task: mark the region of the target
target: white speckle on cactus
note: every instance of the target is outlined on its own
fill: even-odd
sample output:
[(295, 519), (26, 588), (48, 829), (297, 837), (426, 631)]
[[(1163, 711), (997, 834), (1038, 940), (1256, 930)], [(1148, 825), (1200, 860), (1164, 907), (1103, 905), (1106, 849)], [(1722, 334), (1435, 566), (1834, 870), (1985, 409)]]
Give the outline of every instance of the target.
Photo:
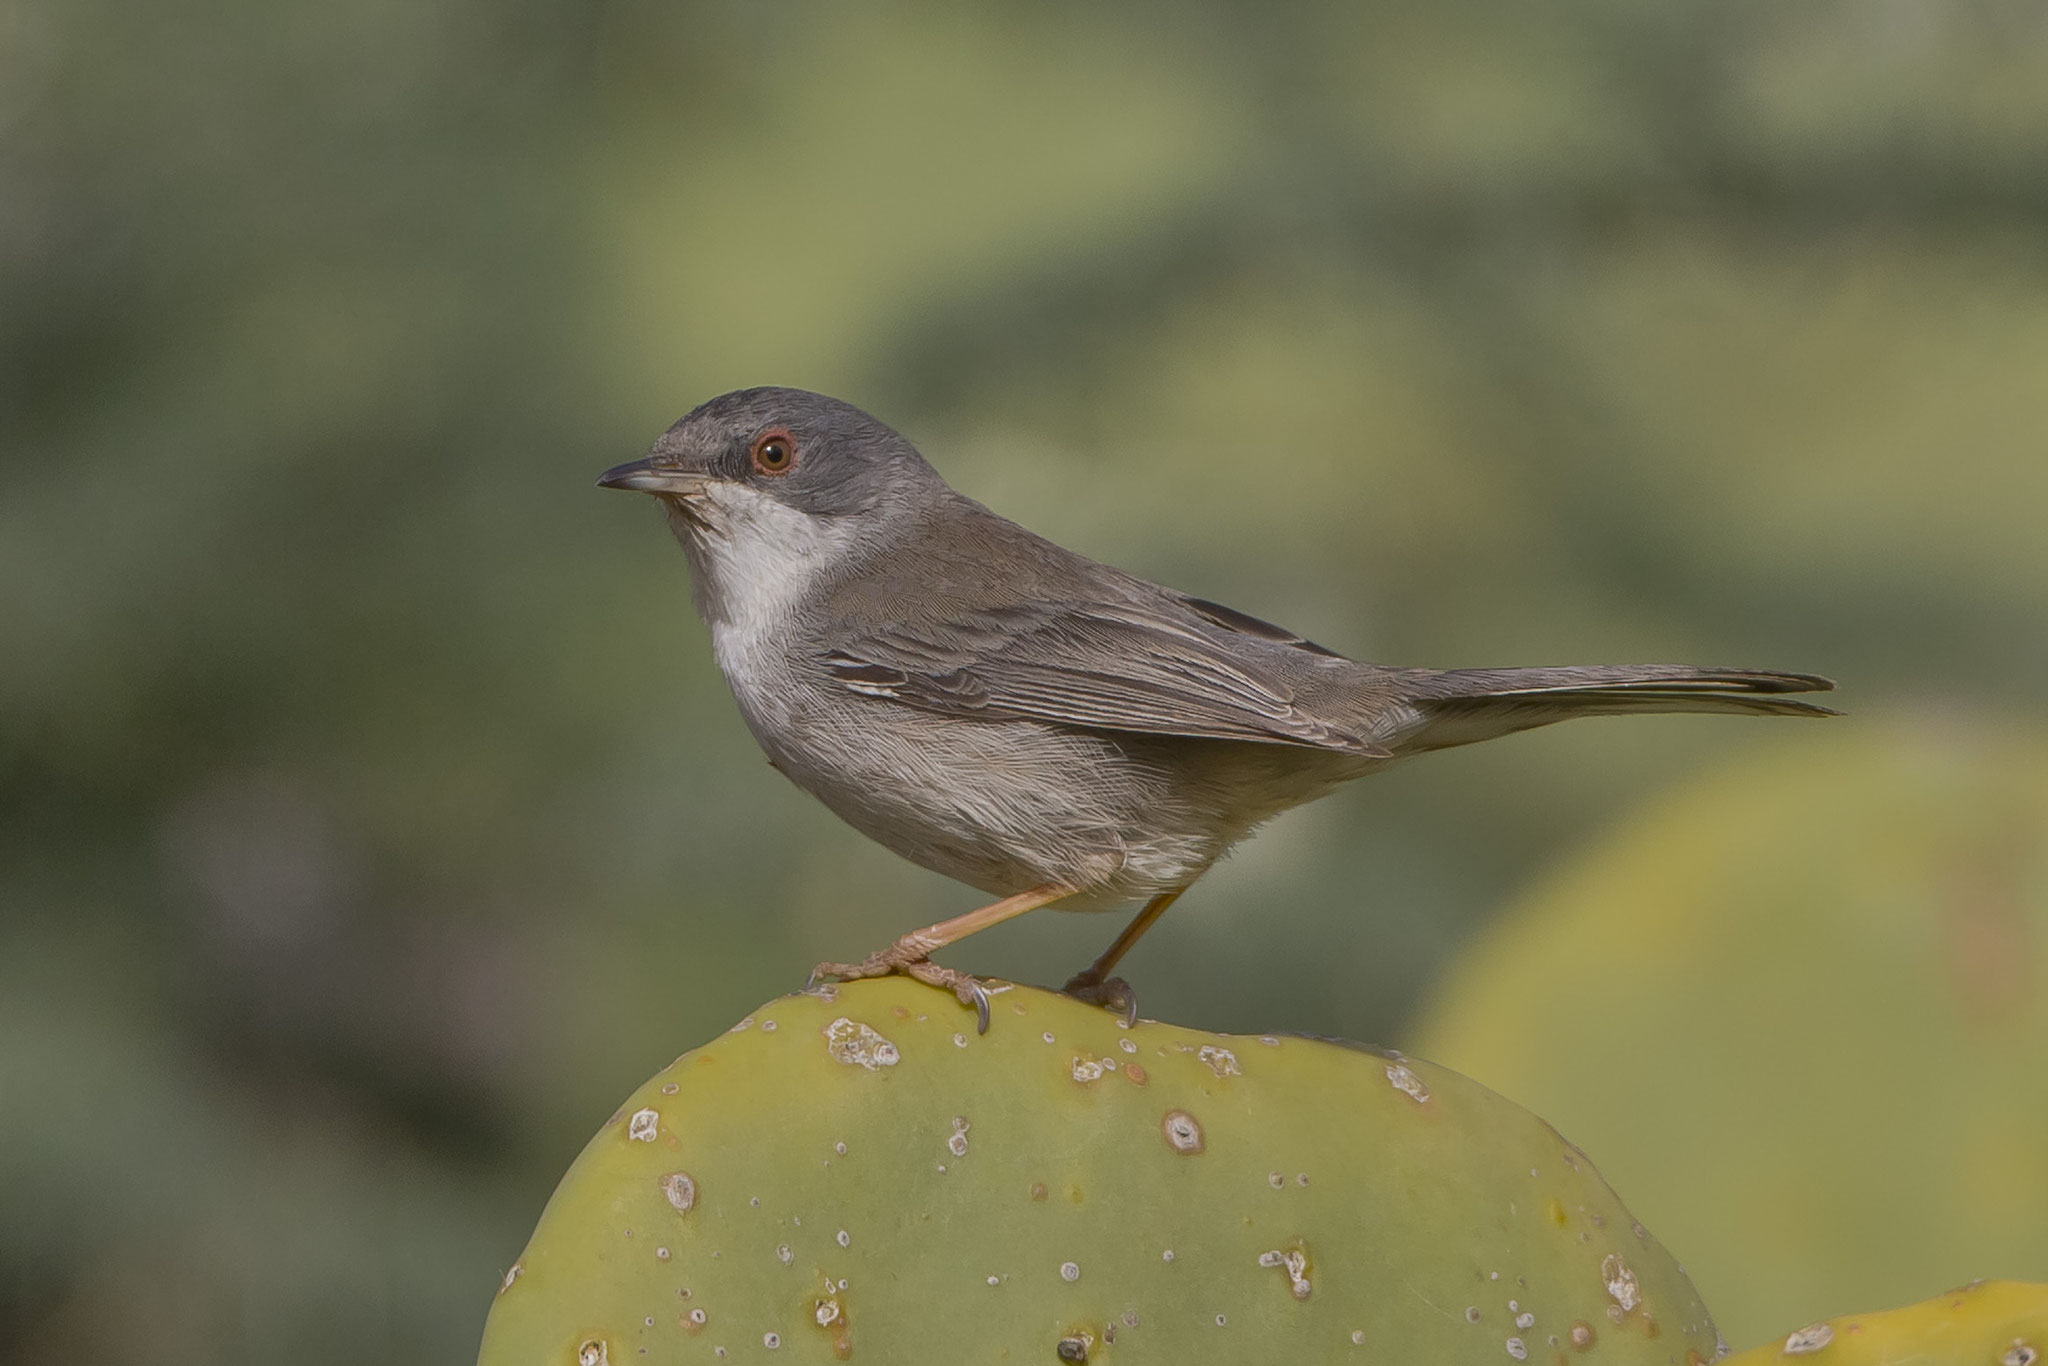
[(1305, 1187), (1309, 1185), (1309, 1175), (1305, 1172), (1297, 1173), (1296, 1182), (1298, 1186)]
[(516, 1262), (503, 1274), (499, 1293), (505, 1293), (524, 1273), (523, 1264)]
[(658, 1112), (651, 1108), (645, 1108), (634, 1112), (629, 1121), (628, 1136), (631, 1141), (653, 1142), (658, 1134), (659, 1117)]
[(1204, 1044), (1198, 1051), (1198, 1059), (1210, 1068), (1215, 1075), (1222, 1077), (1242, 1074), (1236, 1055), (1229, 1049)]
[(1118, 1064), (1110, 1059), (1092, 1060), (1085, 1055), (1078, 1055), (1072, 1061), (1070, 1070), (1072, 1078), (1077, 1083), (1088, 1084), (1099, 1080), (1105, 1073), (1117, 1070)]
[(608, 1366), (609, 1360), (608, 1345), (603, 1339), (589, 1339), (580, 1344), (577, 1351), (577, 1366)]
[(836, 1300), (828, 1298), (817, 1302), (814, 1311), (814, 1318), (819, 1327), (829, 1327), (841, 1318), (841, 1308)]
[(1275, 1036), (1268, 1035), (1266, 1036), (1260, 1036), (1259, 1041), (1263, 1046), (1277, 1048), (1281, 1041)]
[(843, 1140), (835, 1141), (833, 1148), (836, 1155), (845, 1156), (848, 1151), (848, 1146)]
[(668, 1203), (680, 1213), (688, 1213), (694, 1205), (697, 1191), (694, 1179), (687, 1172), (677, 1171), (662, 1176), (659, 1184)]
[(1070, 1282), (1078, 1281), (1080, 1274), (1080, 1269), (1077, 1263), (1070, 1261), (1061, 1264), (1059, 1272), (1063, 1280)]
[(1356, 1329), (1351, 1332), (1350, 1339), (1354, 1346), (1362, 1346), (1365, 1341), (1365, 1333), (1363, 1329)]
[(1049, 1045), (1056, 1043), (1056, 1037), (1052, 1032), (1048, 1031), (1042, 1034), (1043, 1042)]
[(1520, 1337), (1510, 1337), (1505, 1340), (1505, 1348), (1508, 1355), (1518, 1361), (1525, 1360), (1528, 1354), (1526, 1345)]
[(946, 1139), (947, 1150), (957, 1157), (964, 1157), (968, 1150), (968, 1133), (972, 1126), (965, 1116), (955, 1116), (952, 1122), (952, 1131)]
[(1533, 1313), (1525, 1311), (1516, 1316), (1515, 1325), (1518, 1329), (1527, 1330), (1534, 1326), (1535, 1320)]
[(1807, 1354), (1817, 1352), (1826, 1347), (1833, 1339), (1834, 1331), (1829, 1324), (1823, 1322), (1814, 1324), (1794, 1332), (1787, 1337), (1783, 1349), (1785, 1355)]
[(883, 1067), (896, 1065), (901, 1057), (896, 1046), (869, 1026), (842, 1016), (835, 1019), (823, 1029), (829, 1055), (837, 1061), (850, 1065), (857, 1065), (871, 1071)]
[(764, 1347), (772, 1350), (780, 1348), (781, 1342), (779, 1334), (772, 1332), (766, 1332), (762, 1339)]
[(1619, 1255), (1609, 1255), (1602, 1261), (1601, 1274), (1608, 1294), (1623, 1313), (1634, 1310), (1641, 1301), (1640, 1290), (1634, 1273)]
[(1173, 1249), (1165, 1249), (1162, 1254), (1162, 1259), (1164, 1262), (1171, 1263), (1176, 1260), (1176, 1255)]
[(728, 1033), (736, 1033), (744, 1031), (752, 1027), (755, 1022), (754, 1017), (750, 1015), (743, 1018), (729, 1029)]
[(2016, 1338), (2009, 1349), (2000, 1357), (2000, 1366), (2034, 1366), (2041, 1360), (2039, 1351), (2023, 1339)]
[(701, 1308), (696, 1308), (689, 1311), (687, 1317), (690, 1323), (697, 1327), (701, 1327), (707, 1322), (708, 1316), (705, 1310)]
[(1475, 1324), (1481, 1323), (1482, 1312), (1477, 1305), (1469, 1305), (1465, 1310), (1465, 1316), (1468, 1322)]
[(672, 1254), (669, 1248), (665, 1246), (657, 1246), (655, 1250), (656, 1259), (662, 1261), (666, 1261), (670, 1259)]
[(1258, 1265), (1263, 1268), (1279, 1268), (1285, 1271), (1293, 1298), (1304, 1300), (1310, 1297), (1312, 1290), (1312, 1283), (1308, 1275), (1308, 1256), (1306, 1250), (1301, 1248), (1269, 1250), (1258, 1255)]
[(1001, 1278), (997, 1275), (989, 1275), (986, 1279), (986, 1283), (991, 1287), (998, 1287), (1001, 1283)]
[(1284, 1175), (1278, 1171), (1269, 1173), (1268, 1184), (1274, 1189), (1284, 1189), (1286, 1182)]
[(793, 1260), (793, 1249), (787, 1244), (779, 1244), (775, 1250), (775, 1254), (779, 1260), (785, 1264), (790, 1264)]
[(850, 1233), (846, 1230), (842, 1229), (837, 1232), (836, 1237), (836, 1241), (840, 1247), (845, 1248), (850, 1247)]
[(1393, 1087), (1409, 1096), (1418, 1103), (1428, 1102), (1430, 1094), (1426, 1085), (1404, 1063), (1396, 1062), (1388, 1065), (1385, 1069), (1386, 1078)]
[(1214, 1319), (1215, 1325), (1220, 1328), (1227, 1325), (1227, 1316), (1223, 1314), (1217, 1314)]
[(1162, 1132), (1167, 1142), (1176, 1152), (1186, 1155), (1198, 1154), (1204, 1151), (1204, 1137), (1202, 1128), (1193, 1116), (1184, 1110), (1168, 1110), (1162, 1121)]
[(778, 1027), (778, 1022), (772, 1019), (761, 1022), (761, 1029), (763, 1033), (768, 1033), (775, 1032)]
[(956, 1032), (952, 1037), (954, 1045), (959, 1048), (966, 1048), (969, 1043), (968, 1037), (963, 1033)]
[(674, 1095), (679, 1091), (679, 1087), (678, 1083), (672, 1082), (664, 1083), (660, 1090), (663, 1095)]

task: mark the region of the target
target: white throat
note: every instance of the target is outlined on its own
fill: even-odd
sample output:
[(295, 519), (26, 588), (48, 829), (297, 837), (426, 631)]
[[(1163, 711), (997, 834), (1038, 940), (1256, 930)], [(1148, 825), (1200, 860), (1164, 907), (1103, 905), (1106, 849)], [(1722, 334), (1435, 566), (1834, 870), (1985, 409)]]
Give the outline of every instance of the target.
[(711, 630), (717, 663), (745, 707), (758, 702), (787, 647), (795, 609), (853, 551), (854, 527), (839, 519), (814, 517), (783, 504), (761, 490), (743, 484), (722, 482), (709, 485), (699, 497), (696, 524), (679, 525), (691, 563), (697, 608)]

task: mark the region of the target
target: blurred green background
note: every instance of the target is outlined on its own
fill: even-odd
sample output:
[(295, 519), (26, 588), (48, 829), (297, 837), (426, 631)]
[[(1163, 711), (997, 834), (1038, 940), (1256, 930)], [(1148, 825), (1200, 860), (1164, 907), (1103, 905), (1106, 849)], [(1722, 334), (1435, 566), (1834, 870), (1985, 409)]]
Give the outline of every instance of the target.
[[(1796, 775), (1819, 807), (1917, 773), (1855, 766), (1875, 736), (2036, 722), (2048, 714), (2048, 18), (2040, 5), (1939, 3), (864, 5), (613, 0), (341, 0), (325, 5), (18, 0), (0, 13), (0, 1359), (88, 1362), (441, 1362), (470, 1356), (494, 1285), (580, 1142), (640, 1078), (804, 974), (976, 900), (864, 842), (767, 769), (738, 721), (687, 605), (685, 564), (653, 507), (591, 486), (702, 398), (748, 383), (800, 384), (857, 401), (917, 440), (954, 484), (1056, 540), (1376, 660), (1437, 665), (1682, 660), (1829, 672), (1856, 716), (1824, 727), (1687, 718), (1575, 725), (1428, 759), (1283, 819), (1198, 887), (1129, 960), (1148, 1013), (1214, 1029), (1311, 1031), (1414, 1046), (1433, 987), (1477, 927), (1560, 860), (1597, 858), (1602, 829), (1725, 764)], [(1726, 1015), (1695, 982), (1686, 1048), (1643, 1047), (1574, 1090), (1501, 1041), (1635, 1027), (1603, 1001), (1615, 963), (1586, 951), (1564, 981), (1488, 1016), (1483, 986), (1431, 1006), (1431, 1034), (1581, 1143), (1695, 1274), (1733, 1342), (1788, 1328), (1762, 1259), (1786, 1223), (1709, 1230), (1683, 1199), (1701, 1166), (1793, 1154), (1802, 1124), (1662, 1157), (1664, 1137), (1602, 1119), (1632, 1095), (1678, 1094)], [(2020, 984), (1968, 1037), (1978, 1084), (2020, 1099), (1990, 1119), (2023, 1179), (1998, 1188), (2048, 1228), (2042, 1087), (2048, 876), (2009, 858), (2018, 933), (1989, 941)], [(1815, 1285), (1801, 1321), (1984, 1274), (2048, 1279), (2048, 1249), (1883, 1233), (1882, 1218), (1797, 1255), (1874, 1268)], [(1056, 983), (1114, 934), (1115, 919), (1041, 914), (981, 936), (952, 962)], [(1873, 1086), (1896, 996), (1839, 990), (1826, 1059)], [(1870, 1200), (1969, 1146), (1928, 1140), (1874, 1165)], [(1889, 815), (1828, 843), (1834, 873), (1897, 839)], [(1826, 875), (1773, 884), (1759, 862), (1784, 917), (1832, 904)], [(1736, 936), (1697, 975), (1769, 963), (1780, 945)], [(1637, 914), (1655, 924), (1670, 881), (1649, 858)], [(2048, 842), (2024, 802), (2017, 848)]]

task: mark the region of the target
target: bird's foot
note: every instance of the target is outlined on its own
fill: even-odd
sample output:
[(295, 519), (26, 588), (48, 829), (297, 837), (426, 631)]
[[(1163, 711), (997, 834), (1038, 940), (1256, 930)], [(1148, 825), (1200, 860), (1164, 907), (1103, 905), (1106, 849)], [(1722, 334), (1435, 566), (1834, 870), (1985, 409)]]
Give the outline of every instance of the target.
[(931, 962), (926, 948), (918, 944), (901, 940), (857, 963), (820, 963), (813, 969), (807, 982), (807, 989), (823, 979), (852, 980), (898, 974), (906, 975), (926, 984), (951, 991), (961, 1003), (976, 1010), (978, 1032), (985, 1034), (989, 1028), (990, 1012), (987, 992), (976, 978), (969, 974)]
[(1134, 1026), (1137, 1016), (1137, 1000), (1135, 992), (1128, 982), (1119, 977), (1104, 978), (1092, 967), (1074, 975), (1062, 988), (1063, 993), (1085, 1003), (1097, 1005), (1120, 1012), (1127, 1027)]

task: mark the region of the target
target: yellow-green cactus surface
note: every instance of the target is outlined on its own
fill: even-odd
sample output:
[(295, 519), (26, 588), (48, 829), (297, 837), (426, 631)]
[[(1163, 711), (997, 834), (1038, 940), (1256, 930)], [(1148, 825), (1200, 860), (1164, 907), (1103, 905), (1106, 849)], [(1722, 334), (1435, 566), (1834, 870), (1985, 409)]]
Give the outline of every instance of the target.
[(564, 1178), (494, 1302), (479, 1360), (486, 1366), (631, 1366), (639, 1362), (1135, 1363), (1695, 1363), (1715, 1356), (1717, 1335), (1687, 1278), (1572, 1146), (1534, 1116), (1469, 1080), (1422, 1062), (1305, 1037), (1223, 1037), (1146, 1021), (1126, 1030), (1113, 1014), (1035, 989), (999, 988), (988, 1035), (946, 994), (895, 978), (778, 999), (655, 1076), (617, 1110)]
[(1422, 1051), (1518, 1098), (1581, 1143), (1684, 1259), (1730, 1341), (1746, 1344), (1819, 1316), (1916, 1299), (1931, 1286), (2048, 1273), (2048, 738), (2039, 729), (1950, 715), (1910, 724), (1856, 719), (1761, 742), (1748, 758), (1655, 802), (1552, 872), (1460, 954), (1419, 1030)]
[(1785, 1366), (1810, 1362), (1812, 1366), (2037, 1366), (2048, 1361), (2048, 1285), (1995, 1280), (1974, 1284), (1908, 1307), (1879, 1313), (1849, 1315), (1812, 1324), (1724, 1361), (1722, 1366)]

